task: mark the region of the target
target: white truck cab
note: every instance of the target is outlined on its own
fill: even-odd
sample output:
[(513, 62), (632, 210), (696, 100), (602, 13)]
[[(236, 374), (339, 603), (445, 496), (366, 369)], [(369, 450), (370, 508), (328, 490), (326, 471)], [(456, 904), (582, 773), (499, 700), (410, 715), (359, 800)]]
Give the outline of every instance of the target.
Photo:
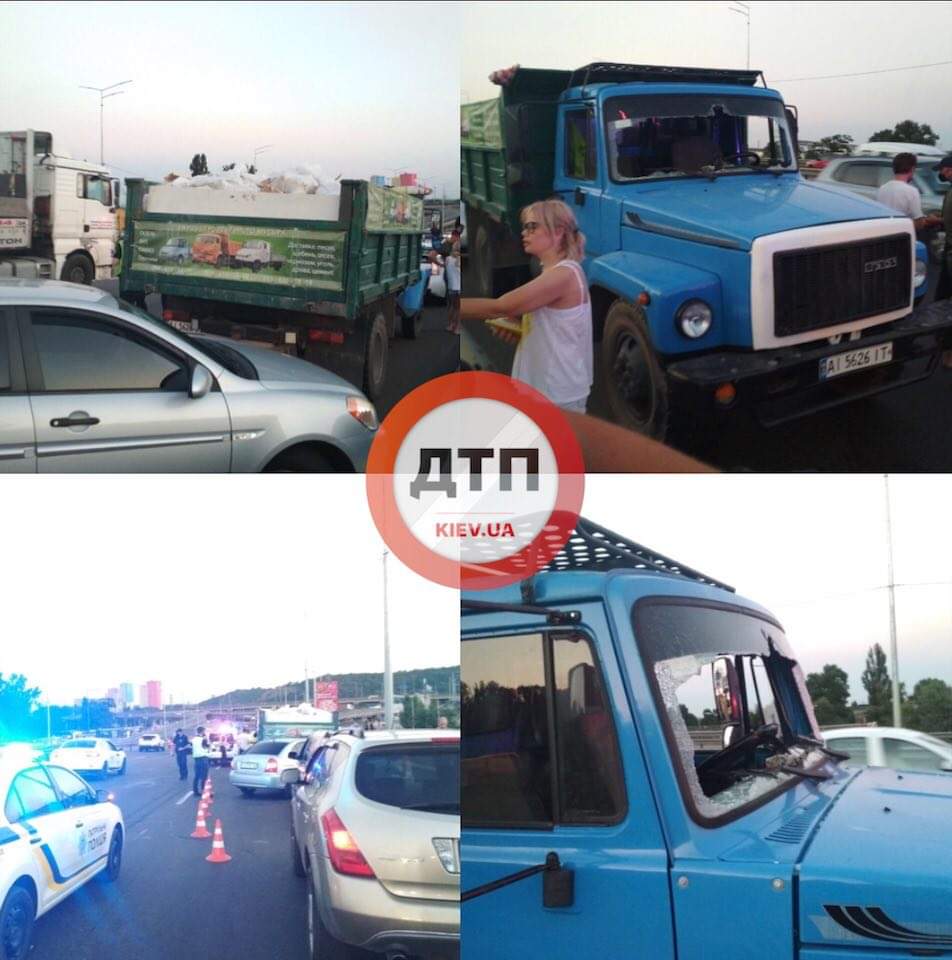
[(116, 213), (119, 203), (119, 181), (112, 178), (104, 166), (69, 157), (65, 152), (54, 153), (52, 137), (49, 133), (28, 130), (17, 132), (0, 132), (0, 276), (57, 279), (86, 284), (111, 277), (119, 254)]

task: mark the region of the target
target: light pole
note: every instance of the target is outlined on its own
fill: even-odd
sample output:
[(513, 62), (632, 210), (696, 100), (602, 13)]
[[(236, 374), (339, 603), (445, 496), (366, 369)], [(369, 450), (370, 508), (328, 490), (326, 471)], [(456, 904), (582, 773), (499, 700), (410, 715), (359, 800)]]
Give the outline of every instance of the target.
[(104, 99), (125, 93), (125, 91), (114, 89), (117, 87), (132, 83), (132, 80), (126, 80), (101, 88), (90, 86), (80, 85), (81, 89), (92, 90), (99, 93), (100, 99), (100, 164), (104, 165), (103, 134), (103, 105)]
[(384, 642), (384, 709), (385, 729), (392, 729), (394, 717), (393, 690), (393, 679), (390, 658), (390, 651), (388, 627), (387, 598), (387, 561), (388, 551), (383, 552), (383, 604), (384, 626), (383, 632)]
[(258, 154), (273, 148), (273, 145), (264, 145), (254, 149), (253, 154), (253, 160), (252, 165), (257, 171), (257, 158)]
[(884, 479), (886, 503), (886, 516), (888, 559), (888, 582), (890, 625), (890, 645), (892, 692), (892, 714), (894, 727), (901, 727), (901, 712), (897, 638), (896, 629), (895, 602), (895, 591), (891, 526), (891, 513), (888, 475), (884, 475)]
[(750, 67), (750, 9), (748, 4), (739, 0), (731, 0), (737, 5), (729, 8), (733, 12), (737, 13), (744, 17), (746, 21), (747, 39), (747, 51), (746, 66), (749, 71)]

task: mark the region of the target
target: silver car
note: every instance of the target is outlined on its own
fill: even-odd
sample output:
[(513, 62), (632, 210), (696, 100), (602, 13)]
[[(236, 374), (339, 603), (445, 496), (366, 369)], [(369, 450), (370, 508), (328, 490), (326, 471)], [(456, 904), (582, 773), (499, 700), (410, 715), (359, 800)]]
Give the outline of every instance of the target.
[(411, 957), (432, 960), (458, 957), (460, 916), (459, 803), (459, 734), (449, 730), (400, 730), (337, 735), (311, 756), (301, 783), (292, 793), (291, 856), (295, 874), (307, 877), (309, 957), (316, 960), (344, 956), (349, 945), (390, 957)]
[(826, 745), (832, 750), (848, 754), (852, 765), (864, 765), (904, 770), (922, 770), (936, 772), (952, 772), (952, 744), (923, 732), (904, 728), (884, 727), (852, 727), (825, 731), (823, 735)]
[(229, 782), (247, 796), (252, 795), (257, 789), (282, 790), (290, 797), (293, 784), (298, 780), (299, 772), (297, 761), (298, 754), (307, 742), (303, 739), (289, 740), (261, 740), (235, 759), (229, 774)]
[(53, 281), (0, 279), (0, 472), (361, 472), (378, 424), (374, 407), (358, 389), (318, 366), (273, 351), (230, 340), (183, 334), (143, 311), (96, 288)]

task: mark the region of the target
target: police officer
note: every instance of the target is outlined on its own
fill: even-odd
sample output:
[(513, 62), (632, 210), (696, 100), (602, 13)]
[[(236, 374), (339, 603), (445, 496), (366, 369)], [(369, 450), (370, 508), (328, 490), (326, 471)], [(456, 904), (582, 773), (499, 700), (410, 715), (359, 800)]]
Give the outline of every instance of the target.
[[(952, 188), (945, 195), (942, 210), (943, 227), (945, 232), (945, 245), (943, 250), (941, 271), (935, 295), (936, 301), (952, 298)], [(945, 182), (952, 183), (952, 153), (943, 158), (935, 167), (940, 179)]]
[(197, 735), (191, 739), (191, 747), (194, 764), (193, 792), (196, 797), (201, 797), (205, 781), (208, 775), (208, 769), (209, 743), (205, 736), (205, 729), (200, 725), (197, 729)]
[(187, 778), (187, 756), (189, 748), (189, 740), (185, 735), (181, 729), (177, 729), (175, 736), (172, 741), (179, 772), (179, 779), (184, 782)]

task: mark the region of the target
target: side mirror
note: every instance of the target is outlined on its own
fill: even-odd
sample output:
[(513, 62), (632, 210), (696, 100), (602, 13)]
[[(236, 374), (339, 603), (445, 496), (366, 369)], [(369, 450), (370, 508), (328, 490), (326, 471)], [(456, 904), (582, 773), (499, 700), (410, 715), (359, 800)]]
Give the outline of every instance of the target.
[(213, 379), (210, 373), (205, 367), (197, 363), (192, 373), (189, 395), (191, 399), (199, 399), (207, 395), (211, 390), (213, 383)]
[(111, 792), (101, 788), (96, 790), (95, 796), (97, 803), (103, 803), (112, 801), (114, 798)]
[(288, 753), (288, 759), (290, 760), (294, 760), (298, 759), (298, 753), (293, 751)]
[(796, 106), (785, 106), (784, 110), (791, 137), (793, 141), (791, 145), (795, 162), (799, 155), (798, 120), (798, 114)]
[(723, 726), (722, 730), (721, 739), (722, 749), (725, 749), (731, 745), (737, 737), (740, 732), (740, 722), (732, 722)]
[(714, 700), (719, 719), (725, 724), (738, 723), (741, 719), (739, 692), (740, 688), (735, 665), (732, 659), (724, 656), (712, 662), (712, 679)]
[(945, 760), (940, 765), (940, 770), (947, 772), (952, 772), (952, 761)]

